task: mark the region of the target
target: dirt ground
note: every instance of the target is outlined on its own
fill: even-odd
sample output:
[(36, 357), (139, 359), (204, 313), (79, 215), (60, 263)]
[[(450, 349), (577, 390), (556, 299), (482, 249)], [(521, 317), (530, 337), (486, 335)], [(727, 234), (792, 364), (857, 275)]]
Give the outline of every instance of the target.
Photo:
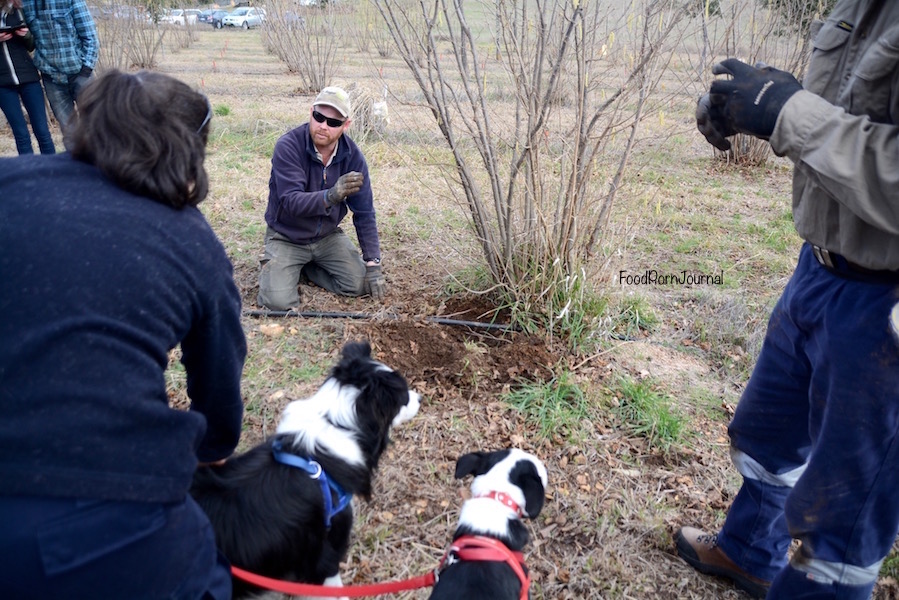
[[(345, 313), (355, 318), (301, 319), (303, 326), (348, 340), (369, 340), (376, 357), (404, 374), (411, 387), (423, 395), (421, 412), (413, 421), (394, 431), (392, 445), (381, 461), (372, 502), (357, 500), (355, 537), (342, 573), (346, 585), (403, 580), (424, 574), (437, 566), (455, 527), (460, 506), (467, 497), (470, 480), (453, 480), (455, 459), (470, 451), (517, 447), (536, 454), (546, 463), (549, 477), (545, 508), (537, 519), (528, 523), (532, 539), (524, 554), (533, 579), (533, 599), (690, 598), (747, 598), (727, 583), (696, 574), (674, 555), (672, 536), (683, 523), (710, 527), (719, 525), (739, 484), (727, 458), (726, 420), (734, 406), (722, 400), (716, 416), (698, 411), (691, 415), (690, 426), (697, 441), (666, 455), (649, 449), (643, 440), (625, 435), (608, 411), (596, 410), (582, 442), (573, 442), (560, 433), (547, 440), (534, 435), (534, 425), (500, 399), (503, 392), (522, 380), (547, 380), (565, 366), (586, 386), (601, 389), (608, 378), (621, 371), (681, 381), (691, 387), (716, 378), (708, 364), (694, 355), (675, 351), (650, 339), (628, 343), (612, 352), (576, 359), (537, 336), (462, 323), (471, 322), (494, 326), (508, 323), (508, 315), (481, 296), (463, 295), (445, 296), (438, 286), (420, 284), (432, 279), (428, 270), (400, 257), (385, 273), (391, 289), (385, 306), (366, 299), (342, 299), (310, 285), (302, 286), (303, 312)], [(238, 274), (246, 308), (255, 309), (255, 269), (248, 267)], [(895, 581), (885, 577), (873, 596), (882, 599), (899, 597)], [(247, 330), (297, 317), (247, 319)], [(428, 589), (392, 595), (397, 598), (428, 598)], [(458, 323), (436, 322), (435, 317)]]
[[(695, 577), (673, 553), (672, 533), (681, 521), (700, 523), (713, 511), (725, 511), (732, 490), (707, 487), (709, 469), (721, 470), (725, 433), (720, 421), (699, 416), (692, 425), (718, 441), (714, 455), (686, 449), (666, 456), (649, 450), (641, 439), (624, 436), (603, 410), (597, 410), (583, 442), (574, 442), (560, 434), (546, 440), (534, 435), (534, 426), (502, 400), (501, 393), (522, 380), (543, 381), (567, 366), (584, 385), (601, 388), (605, 379), (620, 369), (633, 369), (608, 355), (574, 359), (561, 348), (550, 347), (542, 337), (460, 323), (508, 324), (508, 316), (483, 297), (470, 295), (444, 296), (439, 287), (413, 284), (433, 279), (426, 270), (400, 258), (384, 271), (391, 291), (384, 307), (368, 299), (342, 299), (313, 286), (303, 285), (303, 311), (370, 315), (364, 319), (300, 319), (302, 326), (333, 331), (344, 340), (370, 340), (376, 357), (401, 372), (424, 399), (418, 417), (394, 432), (394, 443), (383, 458), (372, 503), (357, 501), (356, 538), (345, 566), (343, 582), (360, 584), (403, 579), (427, 572), (438, 564), (452, 533), (470, 481), (453, 481), (454, 461), (463, 453), (514, 446), (536, 454), (545, 462), (549, 475), (546, 506), (539, 518), (529, 524), (532, 537), (526, 555), (534, 584), (533, 598), (739, 598), (740, 593), (711, 579)], [(256, 271), (249, 267), (238, 273), (246, 308), (255, 309)], [(297, 317), (247, 319), (247, 330)], [(653, 368), (666, 364), (676, 371), (679, 367), (656, 352)], [(660, 518), (658, 504), (678, 505), (679, 510)], [(427, 598), (427, 591), (399, 593), (400, 598)], [(435, 318), (461, 322), (457, 324), (436, 323)], [(649, 522), (637, 513), (646, 506)]]

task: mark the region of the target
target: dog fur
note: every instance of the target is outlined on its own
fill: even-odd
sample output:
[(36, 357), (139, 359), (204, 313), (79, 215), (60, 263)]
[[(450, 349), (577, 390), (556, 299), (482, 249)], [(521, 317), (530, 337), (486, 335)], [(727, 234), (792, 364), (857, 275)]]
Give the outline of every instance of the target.
[[(195, 474), (190, 492), (209, 517), (215, 531), (218, 547), (234, 566), (268, 577), (312, 584), (341, 585), (338, 566), (347, 554), (353, 520), (352, 503), (333, 516), (329, 529), (325, 524), (324, 499), (320, 483), (298, 468), (282, 464), (273, 458), (273, 442), (279, 441), (283, 450), (318, 462), (330, 480), (337, 483), (345, 492), (371, 500), (372, 480), (380, 458), (388, 444), (390, 428), (410, 419), (418, 412), (420, 399), (400, 374), (372, 358), (368, 342), (346, 344), (340, 360), (316, 394), (305, 400), (292, 401), (286, 408), (274, 437), (244, 453), (229, 459), (221, 466), (200, 467)], [(251, 596), (260, 589), (234, 578), (234, 598)]]
[[(472, 497), (463, 504), (457, 528), (453, 536), (454, 542), (465, 536), (481, 536), (497, 540), (513, 552), (521, 552), (530, 538), (521, 517), (534, 519), (542, 510), (547, 482), (547, 472), (542, 462), (533, 455), (517, 449), (507, 449), (494, 452), (477, 452), (461, 456), (456, 463), (455, 477), (459, 479), (469, 475), (476, 475), (471, 485)], [(430, 596), (430, 600), (451, 600), (461, 598), (468, 600), (517, 600), (522, 597), (522, 581), (510, 565), (502, 561), (467, 561), (454, 557), (444, 562), (442, 570)], [(506, 501), (516, 504), (521, 514), (508, 504), (494, 498), (498, 494), (503, 495)]]

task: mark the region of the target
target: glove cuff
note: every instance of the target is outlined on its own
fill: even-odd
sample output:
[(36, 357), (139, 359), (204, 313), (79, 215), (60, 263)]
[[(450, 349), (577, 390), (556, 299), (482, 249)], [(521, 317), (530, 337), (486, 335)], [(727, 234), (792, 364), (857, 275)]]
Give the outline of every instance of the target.
[(343, 201), (343, 197), (340, 197), (335, 185), (335, 187), (330, 188), (326, 191), (326, 195), (325, 199), (326, 203), (330, 206), (335, 206)]
[(770, 82), (770, 89), (764, 89), (759, 93), (755, 103), (763, 105), (763, 110), (762, 117), (759, 128), (759, 135), (767, 140), (772, 134), (780, 113), (788, 100), (799, 91), (802, 89), (800, 85), (780, 84)]

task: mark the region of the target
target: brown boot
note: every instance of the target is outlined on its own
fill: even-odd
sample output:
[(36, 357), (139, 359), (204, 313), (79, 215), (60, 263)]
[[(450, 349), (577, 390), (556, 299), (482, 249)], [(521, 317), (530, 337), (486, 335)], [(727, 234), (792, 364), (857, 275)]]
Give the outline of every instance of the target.
[(723, 577), (732, 580), (735, 585), (755, 598), (765, 598), (771, 582), (753, 576), (746, 572), (734, 563), (717, 545), (717, 534), (708, 534), (698, 529), (690, 527), (683, 527), (678, 532), (676, 538), (676, 548), (679, 556), (701, 573)]

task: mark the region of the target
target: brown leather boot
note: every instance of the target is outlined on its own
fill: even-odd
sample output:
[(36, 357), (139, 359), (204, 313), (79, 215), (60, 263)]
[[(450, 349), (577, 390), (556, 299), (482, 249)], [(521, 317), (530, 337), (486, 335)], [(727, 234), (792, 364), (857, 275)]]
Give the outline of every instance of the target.
[(746, 572), (733, 562), (717, 545), (717, 534), (709, 534), (692, 527), (683, 527), (678, 532), (676, 538), (676, 548), (679, 556), (701, 573), (723, 577), (731, 580), (739, 588), (755, 598), (765, 598), (771, 582), (753, 576)]

